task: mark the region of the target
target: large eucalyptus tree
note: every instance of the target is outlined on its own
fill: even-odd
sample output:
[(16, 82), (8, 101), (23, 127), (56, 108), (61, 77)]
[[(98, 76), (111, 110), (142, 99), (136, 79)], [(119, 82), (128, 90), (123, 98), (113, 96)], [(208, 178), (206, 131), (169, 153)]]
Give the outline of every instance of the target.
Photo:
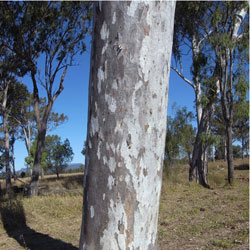
[[(55, 1), (27, 2), (24, 1), (20, 2), (4, 2), (0, 3), (0, 24), (1, 31), (4, 31), (5, 36), (0, 36), (0, 45), (10, 51), (17, 62), (21, 62), (25, 67), (21, 70), (28, 72), (31, 78), (33, 85), (33, 101), (35, 117), (38, 134), (37, 146), (30, 186), (30, 195), (32, 196), (38, 193), (38, 182), (43, 149), (47, 128), (47, 124), (54, 102), (64, 89), (64, 81), (68, 68), (73, 65), (73, 61), (76, 55), (85, 51), (85, 45), (83, 41), (88, 31), (90, 17), (89, 12), (90, 2), (61, 2)], [(39, 108), (41, 93), (39, 86), (44, 87), (46, 98), (46, 104), (42, 113)], [(38, 59), (43, 59), (43, 70), (39, 69)], [(39, 73), (43, 72), (43, 76)]]
[[(233, 99), (233, 83), (239, 75), (238, 72), (241, 67), (237, 58), (244, 56), (246, 46), (243, 46), (246, 38), (246, 20), (247, 6), (246, 2), (219, 2), (178, 2), (175, 21), (174, 54), (179, 64), (179, 69), (172, 66), (179, 76), (191, 86), (195, 92), (195, 99), (197, 122), (197, 133), (192, 158), (192, 163), (190, 167), (189, 180), (193, 180), (195, 175), (195, 169), (198, 169), (199, 177), (199, 181), (204, 187), (209, 187), (207, 179), (207, 146), (212, 139), (210, 128), (215, 109), (217, 98), (220, 97), (224, 117), (223, 122), (230, 135), (229, 131), (232, 130), (232, 121), (233, 111), (232, 107)], [(183, 45), (187, 46), (192, 52), (192, 64), (191, 71), (193, 79), (189, 79), (183, 74), (181, 61), (183, 49), (179, 48)], [(227, 143), (229, 172), (233, 172), (232, 161), (232, 143), (232, 139), (228, 136)], [(230, 58), (230, 50), (232, 52)]]
[(80, 245), (80, 249), (91, 250), (129, 249), (152, 250), (157, 249), (157, 234), (158, 214), (162, 177), (162, 169), (166, 131), (166, 118), (167, 110), (169, 73), (171, 54), (175, 5), (174, 1), (115, 1), (111, 2), (99, 2), (95, 7), (95, 16), (91, 60), (91, 69), (89, 87), (89, 105), (87, 143), (84, 183), (84, 206)]

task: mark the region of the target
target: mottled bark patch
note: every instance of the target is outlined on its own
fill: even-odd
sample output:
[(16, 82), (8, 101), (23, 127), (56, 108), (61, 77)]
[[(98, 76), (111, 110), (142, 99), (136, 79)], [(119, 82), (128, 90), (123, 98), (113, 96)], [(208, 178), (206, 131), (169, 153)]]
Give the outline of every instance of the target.
[[(152, 250), (157, 249), (157, 228), (158, 212), (161, 184), (161, 171), (164, 148), (166, 125), (167, 89), (169, 71), (167, 62), (170, 61), (171, 51), (174, 6), (174, 2), (161, 2), (155, 6), (154, 2), (114, 2), (103, 2), (101, 8), (96, 12), (97, 17), (95, 22), (90, 87), (90, 97), (88, 131), (89, 137), (88, 155), (86, 159), (86, 187), (84, 201), (85, 210), (83, 226), (86, 230), (82, 230), (82, 246), (85, 242), (87, 250), (98, 249), (107, 250), (116, 249), (129, 250), (127, 249)], [(170, 21), (166, 20), (171, 16)]]

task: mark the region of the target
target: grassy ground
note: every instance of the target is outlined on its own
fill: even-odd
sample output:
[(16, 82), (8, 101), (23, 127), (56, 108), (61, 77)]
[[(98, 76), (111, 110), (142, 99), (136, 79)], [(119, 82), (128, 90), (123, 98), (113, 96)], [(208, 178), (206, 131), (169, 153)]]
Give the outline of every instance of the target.
[[(235, 174), (236, 179), (234, 185), (230, 186), (226, 184), (227, 171), (224, 162), (211, 163), (209, 167), (209, 182), (213, 189), (207, 190), (194, 183), (187, 183), (188, 170), (188, 166), (177, 166), (169, 172), (164, 174), (159, 219), (159, 240), (160, 250), (203, 249), (249, 249), (249, 242), (248, 238), (249, 232), (249, 179), (248, 160), (243, 161), (239, 160), (235, 162), (236, 167)], [(4, 201), (0, 203), (1, 220), (0, 225), (0, 250), (11, 250), (27, 249), (36, 250), (77, 250), (81, 224), (82, 202), (82, 175), (77, 174), (65, 175), (59, 180), (51, 176), (40, 181), (41, 188), (41, 195), (31, 199), (23, 198), (19, 196), (11, 202)]]

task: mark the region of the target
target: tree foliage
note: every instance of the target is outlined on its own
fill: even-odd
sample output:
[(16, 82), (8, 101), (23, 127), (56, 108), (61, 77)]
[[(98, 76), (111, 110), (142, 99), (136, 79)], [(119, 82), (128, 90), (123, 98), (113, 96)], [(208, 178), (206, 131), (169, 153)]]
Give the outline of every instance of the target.
[(73, 151), (70, 145), (70, 143), (68, 139), (64, 140), (64, 142), (61, 141), (61, 138), (56, 135), (52, 135), (47, 137), (47, 141), (46, 150), (47, 154), (46, 161), (49, 171), (50, 170), (57, 174), (58, 179), (59, 177), (59, 173), (61, 173), (67, 166), (67, 164), (71, 162), (73, 158)]
[[(249, 43), (248, 28), (248, 7), (246, 2), (232, 2), (218, 1), (216, 2), (178, 2), (176, 10), (174, 42), (173, 52), (177, 63), (176, 68), (172, 67), (181, 78), (194, 88), (196, 98), (197, 120), (197, 136), (193, 156), (194, 157), (192, 167), (190, 171), (190, 180), (192, 180), (193, 170), (198, 162), (202, 163), (200, 169), (207, 164), (202, 160), (205, 159), (206, 150), (202, 150), (202, 154), (199, 153), (200, 148), (206, 148), (206, 143), (212, 140), (210, 128), (218, 96), (221, 101), (222, 122), (225, 128), (225, 138), (227, 138), (227, 156), (229, 175), (229, 183), (233, 178), (232, 126), (236, 110), (234, 107), (234, 100), (238, 89), (244, 90), (246, 88), (240, 79), (245, 75), (244, 71), (248, 62), (248, 54), (247, 54)], [(192, 81), (186, 78), (183, 74), (181, 60), (183, 56), (183, 45), (192, 52), (192, 65), (190, 70), (193, 77)], [(241, 82), (237, 88), (234, 88), (237, 82)], [(199, 156), (202, 159), (195, 159)]]
[[(32, 196), (36, 194), (38, 189), (39, 172), (47, 129), (47, 124), (54, 102), (64, 89), (64, 81), (68, 68), (72, 66), (76, 55), (83, 53), (86, 49), (84, 39), (88, 33), (91, 16), (91, 3), (87, 2), (47, 2), (44, 1), (40, 2), (4, 2), (0, 3), (0, 30), (4, 31), (0, 39), (0, 47), (4, 48), (14, 59), (21, 75), (29, 72), (33, 85), (33, 98), (35, 117), (38, 135), (34, 166), (32, 173), (30, 195)], [(46, 95), (46, 105), (43, 113), (40, 112), (40, 93), (38, 84), (44, 88)], [(43, 72), (38, 63), (38, 59), (43, 59)]]
[(174, 117), (168, 116), (168, 120), (166, 140), (165, 147), (165, 156), (167, 163), (172, 164), (173, 160), (180, 159), (188, 159), (189, 164), (190, 163), (192, 155), (193, 146), (195, 138), (195, 131), (197, 131), (193, 127), (191, 123), (194, 119), (192, 112), (188, 112), (186, 107), (177, 107), (174, 104), (172, 108), (175, 112)]
[[(45, 141), (45, 150), (43, 151), (42, 158), (41, 166), (45, 172), (51, 171), (57, 174), (58, 178), (61, 172), (67, 167), (67, 164), (71, 162), (73, 158), (73, 151), (67, 138), (63, 143), (58, 135), (47, 135)], [(36, 151), (37, 139), (33, 141), (31, 148), (30, 156), (26, 157), (25, 160), (28, 165), (31, 166), (34, 164), (35, 153)]]

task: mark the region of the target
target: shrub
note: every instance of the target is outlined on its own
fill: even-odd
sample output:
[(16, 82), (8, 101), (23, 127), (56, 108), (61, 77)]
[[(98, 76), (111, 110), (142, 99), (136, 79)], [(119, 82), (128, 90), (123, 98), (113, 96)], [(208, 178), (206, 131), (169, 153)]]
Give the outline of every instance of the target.
[(26, 175), (26, 173), (25, 172), (21, 172), (20, 176), (22, 177), (20, 178), (24, 178)]

